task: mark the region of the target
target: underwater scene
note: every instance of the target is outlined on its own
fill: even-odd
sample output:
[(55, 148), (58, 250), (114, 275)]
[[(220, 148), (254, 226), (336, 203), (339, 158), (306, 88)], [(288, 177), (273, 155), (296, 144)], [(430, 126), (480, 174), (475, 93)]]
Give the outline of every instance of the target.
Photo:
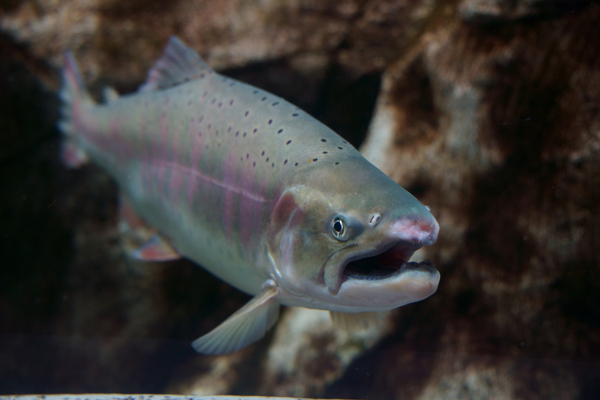
[(7, 0), (0, 7), (0, 399), (17, 400), (396, 399), (600, 399), (600, 34), (600, 2), (572, 0), (284, 0), (177, 0)]

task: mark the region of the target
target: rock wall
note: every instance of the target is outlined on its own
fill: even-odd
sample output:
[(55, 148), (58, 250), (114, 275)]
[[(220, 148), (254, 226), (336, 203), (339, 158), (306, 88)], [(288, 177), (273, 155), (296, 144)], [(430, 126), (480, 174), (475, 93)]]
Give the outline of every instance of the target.
[[(0, 180), (3, 184), (0, 211), (0, 331), (1, 335), (0, 391), (6, 393), (97, 392), (152, 392), (258, 394), (378, 399), (415, 398), (600, 398), (600, 221), (600, 35), (600, 4), (587, 1), (498, 0), (218, 1), (11, 0), (0, 5)], [(247, 301), (247, 297), (189, 263), (138, 264), (124, 257), (117, 232), (116, 189), (105, 173), (92, 166), (75, 171), (63, 168), (58, 160), (59, 135), (54, 128), (62, 51), (72, 49), (94, 94), (108, 83), (123, 92), (135, 90), (172, 33), (197, 49), (216, 70), (279, 94), (313, 114), (361, 148), (366, 157), (433, 209), (442, 229), (438, 243), (426, 251), (443, 275), (438, 293), (425, 301), (399, 309), (378, 329), (358, 335), (335, 331), (322, 313), (289, 309), (268, 338), (235, 354), (219, 357), (196, 356), (188, 345)]]

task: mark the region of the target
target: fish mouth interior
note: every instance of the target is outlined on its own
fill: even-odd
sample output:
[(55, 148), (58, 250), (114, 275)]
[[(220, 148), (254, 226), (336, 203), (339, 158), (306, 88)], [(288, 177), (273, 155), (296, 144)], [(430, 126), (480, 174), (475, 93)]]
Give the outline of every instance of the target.
[(408, 261), (415, 251), (419, 249), (422, 245), (408, 244), (404, 242), (395, 245), (380, 253), (368, 255), (360, 255), (350, 260), (344, 268), (343, 275), (345, 279), (370, 280), (382, 280), (397, 276), (403, 272), (411, 270), (424, 270), (435, 274), (435, 268), (432, 262), (428, 260), (420, 262), (410, 262)]

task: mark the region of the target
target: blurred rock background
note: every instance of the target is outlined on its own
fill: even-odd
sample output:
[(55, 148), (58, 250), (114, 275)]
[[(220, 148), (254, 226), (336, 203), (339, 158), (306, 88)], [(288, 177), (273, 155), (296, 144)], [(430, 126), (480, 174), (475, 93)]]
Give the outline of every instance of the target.
[[(308, 396), (375, 399), (600, 399), (600, 24), (600, 5), (597, 1), (557, 0), (179, 0), (3, 0), (0, 9), (0, 393), (158, 392)], [(177, 35), (218, 71), (276, 93), (308, 111), (352, 142), (377, 166), (431, 207), (441, 226), (439, 242), (426, 251), (443, 275), (438, 292), (428, 300), (398, 309), (379, 330), (353, 336), (332, 329), (324, 313), (288, 309), (273, 332), (264, 340), (237, 353), (220, 357), (197, 356), (189, 342), (214, 327), (249, 299), (189, 262), (135, 263), (123, 254), (117, 230), (117, 190), (109, 177), (93, 165), (69, 171), (59, 163), (57, 130), (59, 74), (63, 51), (72, 49), (92, 93), (98, 95), (105, 84), (129, 93), (139, 86), (170, 35)]]

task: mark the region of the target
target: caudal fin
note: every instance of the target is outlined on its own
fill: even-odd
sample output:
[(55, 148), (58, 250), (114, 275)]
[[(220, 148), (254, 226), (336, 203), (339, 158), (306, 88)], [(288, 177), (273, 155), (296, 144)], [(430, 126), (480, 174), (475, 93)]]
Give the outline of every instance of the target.
[(94, 103), (86, 90), (76, 62), (71, 52), (66, 52), (64, 65), (62, 74), (63, 78), (63, 85), (59, 93), (63, 104), (61, 108), (61, 118), (58, 124), (58, 128), (65, 136), (62, 146), (61, 156), (64, 163), (69, 167), (76, 168), (88, 162), (88, 158), (84, 151), (77, 145), (79, 132), (78, 132), (76, 120), (83, 106), (88, 105), (93, 105)]

